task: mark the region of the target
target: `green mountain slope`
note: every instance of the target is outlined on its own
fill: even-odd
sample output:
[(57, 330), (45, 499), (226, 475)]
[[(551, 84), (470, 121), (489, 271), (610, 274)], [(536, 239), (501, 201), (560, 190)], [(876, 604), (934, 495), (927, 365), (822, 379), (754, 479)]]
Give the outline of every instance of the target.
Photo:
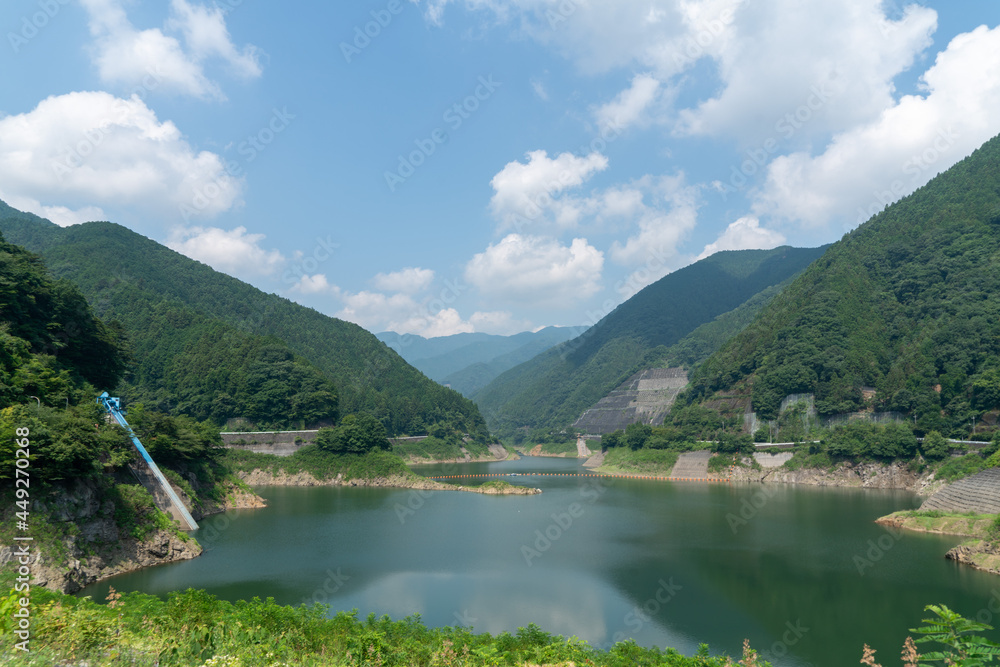
[(507, 431), (520, 427), (555, 427), (569, 425), (586, 409), (639, 369), (655, 365), (665, 350), (696, 328), (735, 308), (765, 288), (778, 284), (799, 272), (822, 254), (824, 249), (801, 249), (782, 247), (777, 249), (721, 252), (675, 272), (648, 286), (617, 308), (584, 334), (502, 374), (474, 396), (491, 428)]
[[(752, 397), (753, 406), (762, 418), (773, 417), (784, 395), (814, 392), (820, 414), (847, 412), (870, 405), (876, 409), (899, 411), (914, 415), (919, 430), (941, 430), (966, 434), (974, 419), (1000, 407), (1000, 138), (994, 138), (961, 162), (844, 237), (765, 308), (756, 320), (701, 366), (693, 376), (688, 401), (703, 401), (724, 392)], [(875, 398), (866, 401), (861, 388), (876, 388)]]
[(464, 395), (470, 396), (502, 372), (532, 358), (550, 347), (574, 337), (575, 329), (563, 327), (547, 327), (536, 332), (524, 332), (508, 336), (474, 333), (460, 334), (429, 339), (414, 335), (401, 335), (390, 331), (375, 335), (396, 351), (409, 363), (436, 381), (450, 386)]
[[(429, 380), (365, 330), (353, 324), (332, 318), (273, 294), (267, 294), (113, 223), (97, 222), (64, 228), (4, 206), (0, 211), (0, 230), (13, 242), (19, 243), (42, 255), (53, 273), (75, 283), (102, 319), (119, 321), (141, 361), (131, 381), (144, 401), (155, 397), (156, 409), (184, 409), (218, 418), (227, 412), (226, 401), (251, 396), (265, 410), (271, 403), (270, 392), (292, 411), (296, 405), (303, 409), (286, 422), (286, 426), (322, 411), (324, 395), (333, 389), (339, 397), (339, 414), (364, 411), (377, 416), (392, 433), (421, 433), (431, 423), (444, 423), (469, 433), (484, 434), (484, 422), (470, 400)], [(212, 376), (214, 362), (227, 346), (234, 349), (228, 358), (235, 361), (243, 350), (252, 355), (241, 370), (224, 379)], [(280, 390), (304, 381), (303, 391), (290, 396)]]
[(52, 405), (79, 401), (86, 392), (85, 384), (115, 385), (125, 370), (128, 361), (120, 348), (121, 331), (106, 325), (94, 316), (83, 295), (70, 282), (53, 280), (40, 257), (4, 240), (0, 234), (0, 408), (23, 402)]

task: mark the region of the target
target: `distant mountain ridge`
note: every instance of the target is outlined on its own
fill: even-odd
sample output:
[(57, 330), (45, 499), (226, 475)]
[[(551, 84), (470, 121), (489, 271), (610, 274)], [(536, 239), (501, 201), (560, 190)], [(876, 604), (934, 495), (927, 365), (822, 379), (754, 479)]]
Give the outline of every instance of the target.
[(823, 254), (825, 248), (800, 249), (784, 246), (770, 250), (723, 251), (679, 270), (646, 287), (580, 336), (557, 346), (502, 374), (476, 394), (474, 398), (491, 428), (506, 432), (522, 427), (545, 428), (569, 426), (590, 407), (637, 371), (661, 365), (669, 348), (697, 328), (736, 308), (765, 289), (778, 285), (798, 273)]
[(572, 338), (578, 330), (566, 327), (547, 327), (535, 332), (523, 332), (507, 336), (481, 333), (462, 333), (444, 337), (426, 338), (417, 335), (383, 332), (375, 335), (402, 356), (406, 361), (433, 379), (469, 396), (502, 372), (528, 360), (554, 345)]
[[(433, 423), (446, 423), (464, 432), (485, 436), (485, 425), (474, 403), (428, 379), (367, 331), (351, 323), (329, 317), (278, 296), (265, 293), (114, 223), (96, 222), (61, 228), (46, 220), (2, 205), (0, 209), (0, 230), (8, 240), (41, 255), (55, 276), (71, 280), (84, 294), (97, 315), (106, 321), (119, 321), (142, 362), (132, 377), (132, 388), (150, 407), (194, 410), (216, 419), (227, 411), (226, 405), (212, 405), (206, 394), (218, 394), (223, 384), (237, 392), (251, 384), (253, 398), (263, 410), (272, 399), (285, 401), (289, 411), (301, 407), (303, 415), (314, 415), (308, 402), (323, 401), (324, 382), (334, 385), (341, 414), (364, 411), (378, 417), (393, 434), (424, 432)], [(235, 376), (217, 377), (209, 361), (226, 353), (223, 346), (253, 354), (247, 363), (232, 359), (242, 369)], [(296, 373), (315, 387), (299, 397), (268, 393), (278, 389), (271, 380), (297, 384)], [(283, 378), (268, 378), (278, 372)]]

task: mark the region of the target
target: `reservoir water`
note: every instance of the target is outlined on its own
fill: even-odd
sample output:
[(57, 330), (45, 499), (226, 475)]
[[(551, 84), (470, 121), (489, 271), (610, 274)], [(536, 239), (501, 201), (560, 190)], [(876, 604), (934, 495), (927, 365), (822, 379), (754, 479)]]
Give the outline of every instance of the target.
[[(943, 603), (966, 616), (1000, 626), (1000, 579), (945, 560), (942, 555), (962, 538), (886, 531), (872, 520), (893, 511), (918, 507), (921, 499), (907, 492), (825, 488), (687, 483), (581, 477), (519, 476), (508, 481), (543, 489), (541, 495), (496, 497), (470, 493), (361, 488), (258, 488), (269, 504), (267, 509), (235, 511), (205, 519), (195, 535), (206, 549), (201, 557), (113, 578), (80, 592), (103, 601), (110, 586), (162, 595), (174, 590), (199, 587), (228, 600), (272, 597), (283, 605), (319, 601), (338, 609), (402, 617), (418, 613), (427, 626), (462, 625), (497, 634), (535, 623), (550, 633), (579, 637), (598, 647), (628, 637), (643, 645), (672, 646), (690, 655), (704, 642), (714, 651), (738, 655), (745, 637), (775, 665), (857, 665), (864, 642), (876, 648), (882, 664), (896, 664), (908, 629), (920, 625), (926, 603)], [(587, 472), (576, 459), (526, 458), (513, 462), (418, 467), (422, 475), (486, 472)]]

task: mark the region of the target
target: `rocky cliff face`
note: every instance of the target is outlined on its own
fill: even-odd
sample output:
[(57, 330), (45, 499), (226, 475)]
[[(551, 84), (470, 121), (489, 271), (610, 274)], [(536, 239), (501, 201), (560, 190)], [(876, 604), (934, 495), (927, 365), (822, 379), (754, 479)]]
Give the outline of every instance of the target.
[(795, 470), (780, 468), (757, 470), (748, 467), (738, 466), (733, 469), (732, 482), (758, 482), (883, 489), (905, 489), (921, 495), (930, 495), (944, 484), (935, 480), (932, 474), (919, 474), (909, 470), (905, 464), (894, 462), (890, 464), (843, 462), (830, 469), (806, 468)]
[[(89, 480), (79, 480), (61, 490), (33, 502), (32, 513), (38, 526), (52, 537), (34, 541), (30, 566), (35, 584), (67, 593), (72, 593), (91, 583), (110, 576), (152, 565), (192, 558), (201, 553), (201, 547), (193, 540), (185, 540), (172, 532), (156, 530), (141, 540), (120, 531), (114, 517), (115, 507), (111, 500), (102, 500), (96, 482)], [(13, 545), (0, 544), (0, 565), (7, 566), (13, 555)], [(49, 516), (49, 523), (43, 529), (40, 525), (40, 516)]]
[(948, 551), (944, 557), (993, 574), (1000, 574), (1000, 543), (987, 540), (978, 540), (955, 547)]
[[(108, 577), (150, 566), (194, 558), (203, 551), (195, 539), (185, 539), (185, 534), (163, 530), (153, 530), (140, 540), (120, 529), (115, 519), (115, 504), (103, 498), (96, 480), (79, 480), (32, 502), (31, 515), (39, 532), (33, 545), (30, 566), (34, 584), (71, 594), (90, 584)], [(235, 508), (264, 507), (264, 501), (255, 494), (234, 488), (222, 503), (207, 503), (195, 514), (197, 518)], [(0, 542), (0, 567), (9, 567), (14, 553), (14, 545)], [(41, 518), (48, 516), (48, 525), (43, 526)]]

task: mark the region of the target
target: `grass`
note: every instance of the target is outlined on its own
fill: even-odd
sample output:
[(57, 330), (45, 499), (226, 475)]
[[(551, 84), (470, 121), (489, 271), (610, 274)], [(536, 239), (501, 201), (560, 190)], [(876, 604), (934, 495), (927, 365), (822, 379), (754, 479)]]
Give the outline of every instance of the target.
[(578, 448), (575, 440), (564, 442), (543, 442), (541, 450), (543, 454), (555, 455), (564, 454), (572, 455), (574, 457), (578, 455)]
[(1000, 534), (1000, 515), (950, 512), (938, 510), (906, 510), (893, 513), (888, 517), (902, 520), (903, 527), (918, 531), (958, 535), (989, 539), (996, 539)]
[(987, 463), (978, 453), (971, 453), (962, 457), (946, 459), (935, 472), (935, 478), (949, 482), (952, 482), (975, 474), (987, 468)]
[(707, 471), (711, 473), (727, 473), (733, 464), (733, 456), (725, 454), (715, 454), (709, 459), (708, 464)]
[(221, 458), (221, 462), (235, 472), (250, 472), (259, 469), (276, 475), (282, 473), (293, 475), (305, 472), (322, 481), (333, 479), (342, 474), (345, 481), (354, 479), (372, 479), (399, 476), (408, 477), (413, 475), (401, 458), (393, 453), (384, 451), (376, 451), (365, 454), (332, 454), (321, 449), (314, 445), (306, 445), (290, 456), (285, 457), (233, 449), (226, 450)]
[(395, 444), (392, 448), (392, 452), (403, 458), (412, 457), (420, 459), (432, 459), (436, 461), (462, 459), (466, 456), (461, 449), (464, 448), (472, 458), (479, 458), (490, 455), (490, 451), (487, 445), (472, 441), (464, 442), (457, 439), (449, 440), (430, 436), (420, 441)]
[(646, 449), (632, 450), (626, 447), (616, 447), (608, 450), (601, 468), (602, 471), (613, 472), (632, 472), (645, 474), (666, 475), (670, 473), (677, 461), (679, 454), (673, 451), (656, 449)]
[(783, 466), (785, 469), (794, 471), (806, 468), (811, 468), (828, 469), (833, 467), (834, 463), (828, 454), (824, 451), (818, 453), (810, 454), (807, 448), (795, 450), (791, 459), (785, 462)]

